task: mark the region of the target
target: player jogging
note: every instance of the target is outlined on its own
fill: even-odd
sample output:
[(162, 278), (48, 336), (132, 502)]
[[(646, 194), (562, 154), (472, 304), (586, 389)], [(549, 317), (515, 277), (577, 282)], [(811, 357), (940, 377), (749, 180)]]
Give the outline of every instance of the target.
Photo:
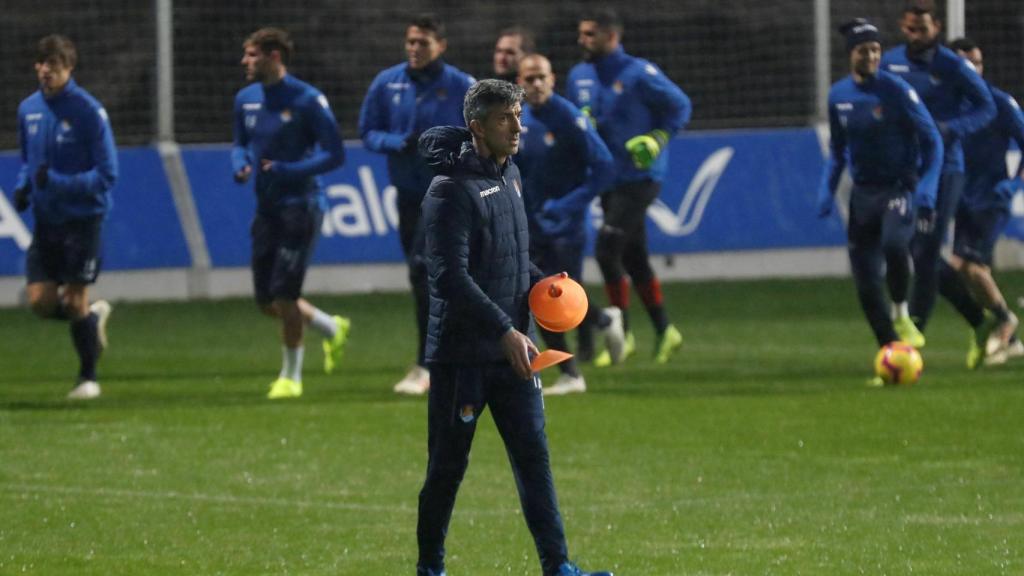
[(939, 42), (941, 22), (936, 18), (934, 0), (909, 0), (905, 5), (900, 26), (907, 43), (891, 48), (883, 54), (881, 69), (899, 76), (914, 88), (932, 116), (943, 138), (944, 160), (934, 209), (918, 207), (917, 228), (911, 247), (914, 264), (914, 276), (910, 299), (910, 313), (916, 329), (901, 326), (901, 339), (919, 348), (925, 344), (924, 332), (933, 309), (937, 291), (955, 307), (974, 329), (977, 339), (984, 343), (996, 323), (990, 314), (986, 316), (970, 295), (960, 278), (939, 253), (951, 219), (957, 208), (964, 185), (963, 138), (987, 125), (995, 117), (996, 109), (989, 90), (971, 65)]
[[(985, 348), (983, 359), (986, 364), (1001, 364), (1011, 357), (1024, 355), (1024, 345), (1015, 334), (1019, 321), (1008, 305), (992, 275), (991, 265), (995, 245), (1010, 216), (1010, 206), (1013, 196), (1024, 187), (1024, 161), (1008, 174), (1005, 160), (1011, 140), (1016, 142), (1019, 149), (1024, 150), (1024, 115), (1014, 97), (987, 83), (997, 107), (997, 117), (984, 128), (966, 137), (963, 142), (965, 163), (966, 184), (955, 218), (955, 240), (950, 264), (959, 272), (979, 303), (993, 314), (998, 324), (985, 343), (976, 343), (968, 360), (969, 368), (977, 367), (983, 344)], [(971, 62), (979, 74), (983, 76), (983, 55), (981, 49), (969, 39), (961, 38), (951, 43), (951, 49)]]
[(40, 317), (69, 322), (72, 340), (79, 359), (78, 384), (67, 394), (70, 399), (92, 399), (101, 394), (96, 372), (97, 361), (107, 344), (106, 325), (112, 307), (104, 300), (89, 303), (89, 287), (99, 276), (101, 257), (101, 237), (103, 222), (112, 205), (111, 191), (118, 177), (118, 158), (113, 134), (106, 111), (96, 99), (76, 83), (71, 75), (77, 64), (77, 51), (70, 39), (60, 35), (49, 35), (38, 42), (35, 63), (39, 89), (23, 101), (17, 110), (22, 164), (14, 191), (15, 206), (20, 212), (32, 205), (35, 227), (26, 263), (28, 305)]
[[(611, 183), (615, 167), (611, 154), (584, 114), (566, 99), (554, 93), (555, 77), (548, 58), (532, 53), (519, 63), (519, 83), (524, 88), (526, 105), (523, 109), (521, 140), (516, 162), (522, 172), (524, 201), (530, 226), (530, 251), (532, 259), (546, 277), (566, 271), (572, 279), (582, 283), (583, 259), (588, 236), (589, 206), (592, 200)], [(593, 357), (592, 327), (596, 325), (605, 334), (606, 346), (615, 362), (620, 362), (624, 353), (624, 338), (620, 309), (615, 307), (603, 310), (592, 304), (579, 331), (581, 349), (586, 357)], [(585, 381), (574, 359), (558, 364), (562, 374), (553, 385), (544, 387), (544, 393), (555, 395), (586, 391)], [(569, 351), (565, 334), (541, 330), (547, 348)]]
[(264, 313), (280, 320), (283, 362), (279, 377), (271, 384), (268, 399), (297, 397), (302, 395), (303, 338), (306, 323), (323, 335), (324, 371), (330, 374), (341, 359), (351, 322), (346, 318), (328, 315), (301, 297), (302, 285), (326, 207), (326, 200), (317, 176), (341, 166), (345, 160), (342, 140), (327, 100), (316, 88), (288, 74), (287, 68), (294, 48), (286, 31), (273, 28), (263, 28), (250, 35), (243, 44), (244, 53), (241, 63), (251, 84), (238, 92), (234, 107), (234, 145), (232, 151), (232, 166), (236, 182), (243, 183), (254, 177), (257, 206), (252, 226), (252, 268), (256, 302)]
[[(848, 159), (854, 185), (850, 199), (848, 230), (848, 252), (859, 301), (879, 346), (899, 340), (897, 327), (902, 323), (911, 323), (906, 302), (910, 275), (909, 245), (915, 229), (915, 205), (923, 210), (933, 210), (943, 154), (941, 138), (931, 117), (914, 89), (898, 77), (879, 70), (881, 48), (877, 27), (863, 19), (857, 19), (839, 28), (846, 38), (851, 74), (832, 86), (828, 101), (831, 153), (818, 194), (819, 217), (828, 216), (833, 210), (836, 187)], [(883, 269), (895, 318), (894, 324), (883, 288)], [(881, 378), (875, 377), (870, 383), (881, 386)]]
[[(690, 99), (652, 63), (626, 54), (620, 45), (624, 27), (616, 13), (610, 10), (597, 10), (580, 18), (578, 43), (582, 47), (585, 61), (574, 66), (569, 74), (567, 91), (571, 101), (590, 115), (615, 161), (616, 172), (612, 187), (600, 195), (604, 219), (597, 238), (595, 252), (610, 303), (621, 309), (626, 333), (626, 357), (633, 352), (635, 339), (630, 329), (628, 276), (644, 303), (657, 335), (654, 358), (657, 363), (665, 363), (682, 343), (681, 333), (670, 321), (664, 306), (661, 286), (649, 261), (646, 227), (646, 209), (659, 195), (668, 164), (668, 140), (689, 121), (691, 113)], [(611, 363), (607, 354), (595, 359), (597, 366)]]
[(462, 101), (474, 78), (443, 61), (442, 57), (447, 48), (446, 31), (443, 23), (432, 14), (424, 14), (411, 19), (406, 29), (405, 42), (407, 61), (382, 71), (373, 81), (362, 104), (359, 123), (361, 139), (369, 150), (386, 154), (389, 180), (396, 187), (400, 242), (406, 259), (414, 299), (417, 330), (417, 362), (393, 388), (396, 393), (419, 395), (429, 390), (429, 376), (424, 359), (428, 306), (425, 267), (422, 256), (421, 202), (434, 174), (417, 155), (417, 140), (422, 132), (433, 126), (459, 124), (462, 120)]

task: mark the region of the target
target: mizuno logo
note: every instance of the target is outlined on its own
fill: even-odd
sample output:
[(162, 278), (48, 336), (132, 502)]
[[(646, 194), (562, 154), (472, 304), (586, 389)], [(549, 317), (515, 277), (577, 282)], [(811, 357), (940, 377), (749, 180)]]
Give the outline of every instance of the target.
[(263, 104), (259, 103), (244, 103), (243, 106), (243, 110), (260, 110)]
[(27, 114), (25, 117), (26, 121), (36, 121), (42, 119), (43, 115), (42, 113), (30, 113), (32, 114)]
[(890, 64), (888, 67), (891, 72), (896, 73), (909, 73), (910, 69), (909, 65), (895, 64)]
[(854, 105), (851, 103), (837, 103), (836, 105), (836, 109), (840, 111), (851, 111), (854, 109)]
[(500, 186), (495, 186), (485, 190), (480, 191), (480, 198), (484, 198), (500, 191)]
[(577, 86), (590, 86), (594, 85), (594, 80), (592, 79), (579, 79), (575, 82)]

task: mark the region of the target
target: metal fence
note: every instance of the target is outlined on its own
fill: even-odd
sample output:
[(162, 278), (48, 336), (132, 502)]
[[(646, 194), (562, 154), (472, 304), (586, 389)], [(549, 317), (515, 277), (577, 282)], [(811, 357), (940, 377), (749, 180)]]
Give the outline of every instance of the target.
[[(561, 78), (579, 58), (576, 37), (577, 16), (587, 3), (581, 0), (552, 3), (530, 0), (511, 3), (399, 0), (386, 3), (310, 0), (294, 6), (271, 1), (212, 2), (205, 0), (48, 0), (45, 4), (28, 0), (3, 0), (0, 39), (0, 150), (17, 147), (16, 110), (18, 103), (36, 88), (32, 64), (36, 40), (56, 31), (70, 36), (80, 48), (79, 82), (106, 104), (120, 145), (143, 144), (158, 138), (160, 104), (173, 113), (173, 137), (181, 143), (229, 141), (232, 98), (244, 81), (240, 70), (241, 42), (249, 32), (266, 24), (290, 30), (298, 48), (290, 71), (327, 93), (347, 139), (357, 137), (358, 110), (366, 89), (377, 72), (404, 59), (402, 41), (407, 19), (416, 12), (433, 11), (447, 21), (449, 44), (446, 60), (480, 78), (489, 75), (492, 49), (499, 29), (517, 23), (535, 31), (539, 50), (549, 55)], [(746, 0), (646, 1), (640, 10), (634, 2), (616, 1), (606, 3), (619, 10), (626, 23), (624, 42), (627, 51), (654, 61), (692, 97), (694, 105), (693, 129), (806, 125), (819, 118), (822, 89), (847, 72), (846, 56), (834, 25), (855, 16), (868, 16), (879, 25), (887, 45), (899, 42), (898, 20), (902, 3), (898, 0), (779, 0), (769, 3)], [(965, 15), (966, 29), (985, 49), (987, 75), (995, 84), (1024, 96), (1024, 2), (1016, 0), (969, 0), (952, 16)], [(160, 73), (158, 31), (162, 29), (173, 47), (167, 70)], [(158, 98), (161, 73), (173, 90)], [(828, 46), (828, 56), (819, 60), (816, 46)], [(159, 7), (167, 9), (168, 19), (158, 19)]]

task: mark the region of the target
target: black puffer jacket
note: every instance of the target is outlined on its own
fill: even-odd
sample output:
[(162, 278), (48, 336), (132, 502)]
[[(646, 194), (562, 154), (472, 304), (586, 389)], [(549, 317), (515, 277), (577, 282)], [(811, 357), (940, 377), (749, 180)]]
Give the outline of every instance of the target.
[(528, 293), (533, 283), (540, 279), (540, 272), (529, 260), (529, 234), (518, 168), (509, 160), (502, 166), (476, 154), (469, 131), (463, 128), (439, 127), (426, 131), (419, 141), (419, 152), (436, 172), (422, 204), (426, 243), (426, 258), (429, 280), (429, 317), (425, 359), (429, 363), (474, 363), (500, 361), (506, 359), (500, 344), (501, 336), (511, 327), (528, 334), (533, 323), (528, 306)]

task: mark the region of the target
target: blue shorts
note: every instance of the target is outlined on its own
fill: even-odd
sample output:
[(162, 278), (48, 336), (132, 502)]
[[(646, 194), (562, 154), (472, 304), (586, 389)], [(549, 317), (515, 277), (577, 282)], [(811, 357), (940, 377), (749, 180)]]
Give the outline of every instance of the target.
[(71, 284), (80, 285), (89, 285), (95, 282), (99, 274), (101, 262), (100, 253), (103, 215), (81, 219), (72, 220), (58, 224), (48, 224), (42, 221), (37, 221), (32, 241), (27, 253), (26, 274), (28, 283), (52, 282), (61, 285)]
[(282, 206), (275, 214), (257, 214), (251, 226), (252, 248), (252, 268), (255, 298), (260, 305), (266, 305), (278, 299), (296, 300), (300, 297), (304, 279), (322, 221), (323, 213), (318, 207), (309, 203)]
[(1002, 206), (974, 209), (961, 205), (956, 214), (953, 253), (964, 260), (988, 266), (992, 264), (994, 248), (999, 236), (1009, 220), (1010, 214), (1008, 209)]

